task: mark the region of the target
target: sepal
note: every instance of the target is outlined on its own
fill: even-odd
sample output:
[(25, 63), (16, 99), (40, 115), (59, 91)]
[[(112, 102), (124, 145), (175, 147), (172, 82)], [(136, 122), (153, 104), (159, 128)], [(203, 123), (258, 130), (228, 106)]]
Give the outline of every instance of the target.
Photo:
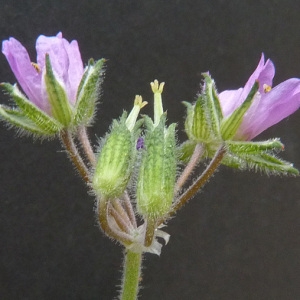
[(179, 146), (178, 150), (179, 156), (178, 154), (179, 160), (179, 161), (186, 164), (187, 163), (188, 163), (192, 155), (197, 144), (196, 142), (189, 140), (187, 140)]
[(14, 109), (9, 108), (4, 106), (1, 106), (0, 114), (3, 119), (15, 126), (34, 134), (40, 135), (44, 135), (49, 136), (54, 135), (60, 131), (62, 127), (58, 122), (43, 111), (25, 97), (21, 92), (16, 85), (12, 85), (8, 83), (2, 83), (1, 86), (7, 91), (18, 108)]
[(280, 175), (299, 175), (299, 171), (294, 168), (292, 164), (276, 157), (275, 153), (284, 149), (283, 145), (278, 138), (266, 141), (260, 142), (249, 142), (227, 141), (226, 142), (227, 153), (222, 163), (229, 166), (234, 168), (245, 169), (249, 169), (263, 172), (267, 174)]
[(185, 122), (185, 129), (188, 136), (190, 140), (197, 142), (203, 143), (208, 145), (212, 143), (215, 144), (222, 142), (220, 129), (220, 125), (223, 119), (223, 116), (216, 88), (214, 81), (209, 74), (203, 74), (204, 78), (204, 83), (202, 92), (199, 94), (197, 99), (194, 105), (184, 102), (184, 104), (187, 108), (187, 116)]
[(211, 130), (215, 137), (218, 139), (220, 138), (220, 123), (223, 118), (222, 110), (221, 107), (216, 88), (214, 81), (209, 74), (205, 73), (203, 74), (204, 78), (204, 94), (206, 98), (207, 108), (208, 117)]
[(104, 67), (105, 59), (101, 59), (95, 62), (91, 59), (85, 71), (78, 88), (77, 96), (76, 101), (75, 108), (74, 125), (89, 125), (92, 120), (95, 113), (96, 106), (104, 73)]
[(10, 125), (17, 127), (17, 128), (21, 133), (24, 129), (24, 131), (35, 135), (47, 135), (47, 133), (42, 130), (38, 127), (24, 115), (21, 111), (16, 109), (12, 109), (3, 105), (0, 105), (0, 117)]
[(62, 125), (66, 126), (70, 126), (73, 118), (73, 114), (65, 89), (57, 79), (53, 71), (50, 60), (49, 55), (50, 54), (46, 54), (46, 60), (45, 58), (46, 68), (46, 72), (44, 77), (48, 96), (51, 107), (51, 112), (54, 118), (59, 121)]
[(246, 154), (261, 153), (265, 152), (276, 151), (276, 152), (284, 150), (284, 146), (278, 138), (274, 138), (276, 139), (272, 139), (265, 141), (260, 141), (256, 142), (248, 141), (226, 141), (225, 144), (227, 148), (228, 151), (237, 154)]
[(207, 119), (207, 111), (206, 107), (207, 103), (207, 98), (202, 95), (200, 95), (195, 103), (194, 110), (192, 128), (192, 134), (195, 139), (199, 142), (203, 142), (206, 143), (210, 141), (211, 139), (211, 135), (212, 133), (210, 123)]

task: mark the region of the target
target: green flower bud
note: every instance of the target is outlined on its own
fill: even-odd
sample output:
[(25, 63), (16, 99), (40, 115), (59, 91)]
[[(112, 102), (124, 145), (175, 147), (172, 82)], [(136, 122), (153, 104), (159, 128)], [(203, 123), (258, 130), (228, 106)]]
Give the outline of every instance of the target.
[(155, 127), (153, 123), (149, 118), (145, 118), (147, 129), (144, 141), (144, 147), (137, 185), (137, 208), (139, 213), (148, 218), (156, 218), (162, 216), (168, 212), (172, 204), (173, 199), (176, 174), (176, 165), (177, 161), (176, 156), (175, 128), (176, 124), (171, 124), (168, 129), (165, 126), (165, 116), (163, 115), (158, 125)]

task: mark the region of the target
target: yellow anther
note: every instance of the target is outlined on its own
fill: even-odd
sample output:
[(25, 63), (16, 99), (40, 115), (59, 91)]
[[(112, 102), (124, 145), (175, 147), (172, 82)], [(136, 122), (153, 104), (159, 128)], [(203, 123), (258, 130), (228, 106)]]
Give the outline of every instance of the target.
[(38, 64), (33, 62), (31, 62), (31, 64), (38, 73), (42, 72), (41, 71), (41, 70)]
[(263, 87), (265, 93), (267, 93), (271, 91), (272, 87), (266, 84), (264, 84)]

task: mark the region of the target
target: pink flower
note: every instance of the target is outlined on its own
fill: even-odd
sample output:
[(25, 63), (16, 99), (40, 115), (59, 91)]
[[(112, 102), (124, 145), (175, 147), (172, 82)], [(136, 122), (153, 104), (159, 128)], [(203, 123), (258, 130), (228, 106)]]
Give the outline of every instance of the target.
[(51, 62), (52, 68), (56, 78), (65, 90), (70, 104), (74, 105), (79, 84), (83, 75), (84, 69), (77, 41), (72, 41), (70, 44), (66, 39), (62, 38), (62, 34), (58, 32), (57, 36), (49, 37), (42, 35), (39, 36), (36, 42), (37, 59), (37, 63), (32, 63), (27, 51), (19, 41), (13, 38), (3, 41), (2, 48), (2, 52), (6, 57), (13, 72), (20, 85), (30, 101), (44, 111), (51, 115), (51, 110), (44, 79), (45, 71), (45, 55), (48, 54)]
[(253, 74), (250, 77), (244, 87), (237, 90), (227, 90), (220, 93), (219, 97), (224, 117), (230, 116), (233, 111), (242, 104), (245, 100), (256, 80), (259, 82), (259, 90), (249, 109), (244, 116), (243, 120), (233, 140), (250, 140), (268, 128), (295, 112), (300, 106), (300, 79), (296, 78), (289, 79), (272, 88), (272, 81), (275, 74), (275, 67), (271, 60), (264, 61), (264, 56), (263, 53), (257, 67)]

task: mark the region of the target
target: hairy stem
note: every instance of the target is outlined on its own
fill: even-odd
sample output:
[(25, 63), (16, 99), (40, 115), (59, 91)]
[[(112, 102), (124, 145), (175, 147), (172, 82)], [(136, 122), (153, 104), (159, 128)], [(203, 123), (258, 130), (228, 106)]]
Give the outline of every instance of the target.
[(147, 219), (146, 229), (145, 240), (144, 244), (146, 247), (150, 247), (152, 243), (154, 236), (156, 228), (156, 219), (150, 217), (150, 218)]
[(163, 218), (164, 219), (159, 220), (158, 224), (162, 223), (167, 219), (172, 216), (191, 199), (199, 190), (210, 178), (216, 170), (220, 164), (226, 152), (226, 151), (223, 145), (216, 151), (216, 152), (210, 163), (204, 171), (190, 187), (182, 194), (174, 204), (168, 215)]
[(141, 272), (142, 253), (136, 253), (126, 249), (125, 256), (123, 274), (122, 288), (120, 296), (120, 300), (136, 300), (137, 298), (138, 293), (139, 289), (139, 284)]
[(65, 148), (66, 149), (70, 159), (71, 160), (81, 176), (86, 183), (90, 182), (89, 174), (88, 170), (81, 157), (77, 149), (73, 139), (72, 135), (69, 131), (65, 130), (61, 133), (60, 137), (63, 144)]
[(113, 226), (109, 220), (109, 214), (108, 216), (110, 201), (107, 199), (98, 199), (97, 207), (98, 211), (98, 216), (100, 225), (105, 234), (114, 239), (120, 242), (125, 245), (130, 245), (132, 242), (131, 237), (127, 234), (116, 229)]
[(188, 163), (178, 179), (176, 183), (175, 190), (175, 194), (177, 194), (182, 187), (186, 182), (194, 169), (197, 165), (200, 159), (204, 152), (204, 148), (202, 144), (197, 144), (195, 147), (194, 151)]
[(122, 199), (124, 201), (123, 204), (128, 216), (130, 219), (131, 223), (134, 228), (137, 228), (136, 218), (135, 215), (134, 210), (131, 203), (130, 198), (127, 191), (125, 191), (123, 196)]
[(117, 211), (121, 218), (123, 219), (127, 226), (129, 230), (134, 228), (131, 222), (130, 217), (129, 217), (127, 212), (121, 204), (119, 199), (114, 199), (112, 202), (112, 204), (113, 208)]
[(132, 229), (131, 224), (128, 217), (127, 218), (114, 206), (116, 205), (110, 205), (109, 212), (110, 210), (111, 215), (114, 219), (116, 223), (120, 229), (122, 231), (126, 233), (130, 234), (131, 230)]
[(96, 158), (93, 150), (89, 140), (87, 132), (86, 127), (82, 126), (78, 128), (78, 138), (80, 142), (86, 156), (92, 166), (95, 166), (96, 162)]

